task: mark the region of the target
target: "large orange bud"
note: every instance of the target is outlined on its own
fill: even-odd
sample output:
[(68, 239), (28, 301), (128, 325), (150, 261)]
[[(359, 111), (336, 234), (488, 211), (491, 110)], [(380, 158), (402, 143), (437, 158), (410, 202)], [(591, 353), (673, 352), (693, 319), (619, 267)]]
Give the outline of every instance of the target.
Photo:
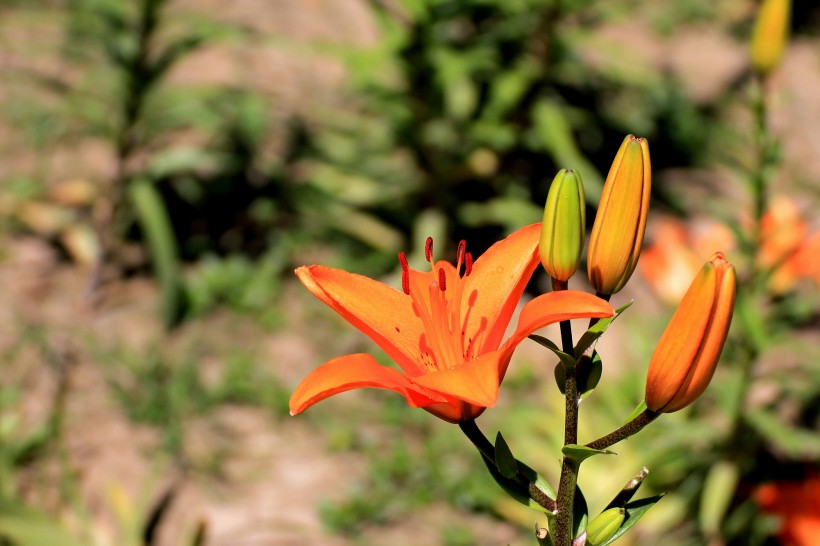
[(663, 334), (651, 358), (647, 378), (645, 396), (647, 408), (657, 413), (671, 413), (687, 407), (702, 394), (710, 382), (726, 339), (734, 308), (736, 288), (736, 278), (734, 268), (721, 253), (716, 253), (702, 268), (686, 293)]
[(614, 160), (606, 180), (591, 234), (588, 253), (588, 272), (590, 283), (598, 293), (608, 295), (618, 292), (628, 281), (637, 264), (643, 241), (650, 198), (651, 184), (651, 169), (648, 146), (645, 139), (628, 135), (623, 142)]

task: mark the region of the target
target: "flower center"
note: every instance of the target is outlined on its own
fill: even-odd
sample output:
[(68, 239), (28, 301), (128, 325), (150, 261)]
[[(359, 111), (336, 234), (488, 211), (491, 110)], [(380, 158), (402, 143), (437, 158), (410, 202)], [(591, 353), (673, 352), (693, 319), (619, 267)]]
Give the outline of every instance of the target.
[[(467, 327), (470, 311), (474, 303), (475, 294), (470, 295), (466, 307), (461, 306), (466, 277), (472, 273), (473, 259), (472, 254), (466, 251), (466, 243), (463, 239), (458, 245), (455, 269), (448, 265), (437, 267), (433, 259), (433, 239), (428, 237), (425, 246), (425, 257), (431, 267), (431, 274), (412, 278), (406, 255), (402, 252), (398, 254), (402, 270), (402, 290), (411, 297), (414, 311), (422, 322), (425, 332), (419, 342), (420, 364), (428, 372), (452, 368), (475, 358), (475, 348), (479, 345), (481, 331), (472, 336), (467, 336)], [(412, 282), (413, 278), (424, 278), (430, 280), (424, 285)]]

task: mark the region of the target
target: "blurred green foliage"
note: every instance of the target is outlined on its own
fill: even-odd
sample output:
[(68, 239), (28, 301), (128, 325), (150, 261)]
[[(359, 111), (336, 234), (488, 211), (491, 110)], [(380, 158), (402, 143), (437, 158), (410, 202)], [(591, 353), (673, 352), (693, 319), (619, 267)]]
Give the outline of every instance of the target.
[[(580, 170), (593, 208), (613, 152), (627, 132), (649, 138), (655, 170), (737, 159), (736, 167), (749, 168), (750, 145), (727, 120), (734, 105), (748, 98), (743, 81), (733, 82), (713, 97), (695, 102), (668, 70), (658, 70), (630, 47), (604, 35), (603, 30), (638, 17), (660, 36), (672, 37), (683, 24), (716, 24), (741, 37), (747, 22), (735, 3), (697, 0), (648, 5), (636, 16), (633, 2), (596, 0), (432, 0), (370, 1), (379, 41), (367, 46), (315, 44), (313, 54), (342, 61), (347, 77), (339, 103), (290, 112), (261, 90), (236, 84), (193, 84), (173, 78), (174, 69), (203, 49), (281, 40), (198, 11), (173, 10), (166, 0), (5, 1), (0, 16), (40, 17), (44, 35), (59, 34), (61, 74), (55, 78), (28, 65), (3, 74), (2, 114), (20, 140), (43, 157), (58, 145), (85, 139), (105, 142), (114, 165), (109, 179), (92, 180), (97, 188), (93, 202), (74, 207), (54, 202), (40, 161), (28, 172), (1, 172), (0, 201), (12, 201), (15, 214), (0, 216), (0, 231), (26, 229), (67, 250), (62, 234), (70, 227), (93, 228), (101, 259), (115, 272), (100, 280), (152, 271), (164, 290), (163, 321), (169, 326), (197, 319), (221, 306), (250, 315), (266, 329), (286, 323), (281, 290), (293, 267), (311, 259), (377, 276), (395, 269), (397, 249), (418, 250), (428, 234), (445, 243), (465, 237), (477, 252), (506, 232), (540, 218), (548, 182), (560, 167)], [(701, 404), (640, 436), (641, 453), (630, 444), (620, 445), (616, 480), (609, 460), (587, 469), (590, 485), (614, 490), (644, 463), (652, 469), (646, 488), (678, 491), (658, 505), (664, 520), (640, 539), (699, 545), (718, 535), (729, 544), (762, 543), (773, 528), (748, 499), (752, 487), (767, 480), (797, 478), (819, 459), (817, 346), (794, 334), (817, 324), (817, 299), (799, 293), (774, 296), (753, 289), (743, 333), (730, 340), (723, 362), (753, 362), (753, 382), (777, 394), (749, 406), (739, 418), (732, 407), (745, 379), (742, 366), (727, 364)], [(377, 426), (413, 431), (412, 443), (393, 436), (372, 441), (350, 417), (324, 414), (308, 422), (327, 436), (330, 450), (355, 451), (370, 461), (370, 470), (347, 500), (322, 506), (322, 519), (330, 529), (352, 537), (366, 536), (367, 526), (396, 522), (438, 499), (460, 508), (515, 520), (521, 513), (505, 505), (469, 445), (419, 412), (408, 412), (402, 401), (379, 396)], [(257, 366), (252, 354), (229, 354), (215, 383), (205, 382), (198, 353), (175, 358), (153, 346), (136, 352), (115, 348), (100, 353), (118, 401), (132, 420), (160, 428), (167, 452), (185, 459), (184, 432), (189, 419), (230, 403), (261, 406), (277, 417), (286, 414), (287, 389)], [(16, 477), (60, 447), (59, 404), (39, 429), (22, 430), (16, 413), (26, 393), (5, 383), (0, 390), (0, 542), (33, 545), (76, 540), (17, 498)], [(550, 465), (543, 455), (560, 447), (553, 416), (550, 369), (510, 375), (503, 388), (524, 407), (509, 408), (504, 433), (523, 459)], [(641, 398), (643, 369), (612, 378), (604, 363), (604, 380), (614, 384), (584, 402), (585, 430), (602, 434), (619, 423)], [(472, 544), (473, 530), (459, 525), (442, 529), (441, 544)], [(654, 199), (681, 214), (694, 212), (658, 181)], [(796, 20), (804, 35), (813, 35), (817, 8), (798, 3)], [(47, 203), (45, 228), (14, 208), (27, 203)], [(24, 46), (33, 59), (45, 58), (47, 45), (32, 41)], [(70, 496), (72, 473), (64, 468), (66, 504), (84, 511)], [(637, 357), (649, 354), (649, 342), (642, 338), (630, 340)], [(19, 343), (44, 346), (32, 332)], [(794, 360), (785, 374), (776, 364), (784, 357)], [(206, 470), (220, 470), (217, 455)], [(17, 347), (2, 355), (12, 362)], [(709, 212), (726, 205), (715, 200)]]

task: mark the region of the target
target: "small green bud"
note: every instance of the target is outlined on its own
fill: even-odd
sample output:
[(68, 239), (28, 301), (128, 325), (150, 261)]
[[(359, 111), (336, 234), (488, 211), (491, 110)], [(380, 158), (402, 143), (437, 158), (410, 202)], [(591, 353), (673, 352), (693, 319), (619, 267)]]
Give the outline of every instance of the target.
[(605, 510), (597, 516), (589, 523), (586, 533), (587, 533), (586, 540), (590, 546), (598, 546), (607, 542), (619, 530), (625, 519), (625, 509), (617, 507)]
[(553, 180), (549, 190), (544, 211), (539, 251), (542, 264), (552, 278), (565, 283), (575, 272), (579, 264), (584, 245), (585, 235), (585, 199), (583, 185), (580, 174), (575, 171), (562, 169)]

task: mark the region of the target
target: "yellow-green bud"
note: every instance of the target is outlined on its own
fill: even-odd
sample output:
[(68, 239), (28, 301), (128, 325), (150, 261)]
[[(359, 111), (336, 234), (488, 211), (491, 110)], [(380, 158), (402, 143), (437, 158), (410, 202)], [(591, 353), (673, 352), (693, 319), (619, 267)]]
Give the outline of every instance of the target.
[(583, 185), (580, 175), (577, 171), (561, 169), (552, 181), (548, 194), (544, 211), (539, 249), (541, 262), (551, 277), (559, 282), (566, 282), (575, 272), (580, 261), (585, 239), (585, 199)]
[(616, 507), (605, 510), (597, 516), (589, 523), (586, 533), (587, 533), (586, 540), (590, 546), (598, 546), (608, 541), (619, 530), (625, 519), (625, 509)]
[(788, 36), (791, 6), (791, 0), (764, 0), (758, 13), (753, 32), (751, 46), (751, 58), (754, 69), (761, 75), (766, 75), (777, 66), (783, 54)]

